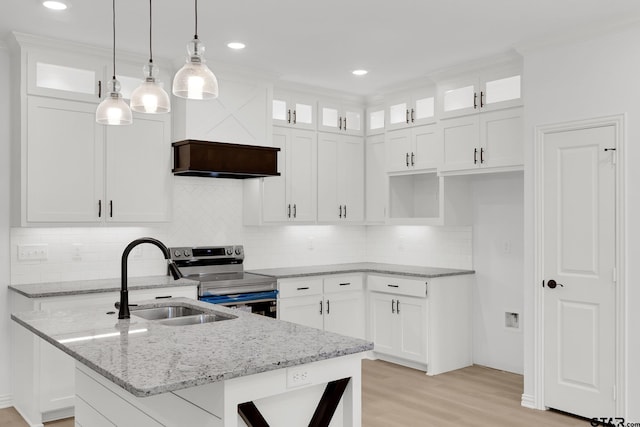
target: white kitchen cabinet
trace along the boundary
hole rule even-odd
[[[13,370],[15,377],[21,380],[14,383],[13,404],[30,425],[36,425],[46,421],[73,416],[75,400],[75,364],[72,358],[18,324],[12,323]],[[114,311],[114,322],[117,322],[117,311],[113,304],[119,300],[119,292],[110,292],[78,295],[37,298],[29,298],[12,291],[12,312],[39,310],[63,310],[75,307],[95,306],[96,310]],[[156,298],[181,297],[197,299],[197,286],[181,286],[174,287],[139,290],[133,290],[129,292],[130,303],[135,303]]]
[[[522,105],[521,84],[521,67],[517,65],[507,65],[490,69],[449,80],[442,81],[438,85],[439,115],[441,119],[461,116]]]
[[[250,212],[245,212],[245,223],[252,223],[259,222],[247,214],[262,212],[262,222],[267,223],[290,222],[314,222],[316,218],[317,170],[317,133],[312,131],[274,127],[273,140],[274,147],[280,148],[278,155],[278,167],[280,176],[265,178],[261,181],[255,180],[253,188],[249,187],[245,188],[245,197],[248,201],[258,205]],[[261,195],[259,186],[255,186],[262,182]]]
[[[384,134],[385,130],[385,108],[382,104],[377,106],[371,106],[366,109],[366,135],[369,136],[375,135]]]
[[[318,107],[318,112],[319,116],[318,123],[318,131],[335,132],[351,135],[364,135],[364,112],[361,106],[338,102],[324,101],[320,101]]]
[[[364,216],[364,138],[360,137],[318,132],[318,139],[318,221],[325,222],[363,222]]]
[[[385,137],[382,133],[374,136],[367,137],[366,144],[366,158],[365,167],[366,171],[365,188],[365,215],[366,223],[384,223],[387,215],[388,183],[388,177],[385,164],[386,158]]]
[[[517,107],[498,111],[494,111],[451,119],[442,120],[441,124],[443,137],[444,152],[443,161],[438,170],[444,173],[472,173],[498,171],[520,170],[523,165],[523,107]]]
[[[103,222],[156,222],[169,220],[171,195],[170,150],[170,117],[166,115],[153,116],[136,114],[133,125],[107,128],[95,123],[95,104],[33,96],[28,96],[27,135],[23,150],[24,162],[22,186],[21,222],[22,226],[53,224],[95,224]]]
[[[424,125],[436,122],[435,105],[435,88],[421,88],[409,92],[405,92],[389,97],[386,103],[386,130],[402,129],[413,126]]]
[[[278,280],[279,296],[278,307],[279,319],[345,335],[365,339],[365,303],[363,289],[363,279],[361,274],[343,275],[314,276],[309,278],[284,279]]]
[[[153,115],[134,114],[134,125],[118,127],[101,126],[95,123],[95,110],[102,97],[106,96],[104,81],[110,80],[110,55],[95,52],[85,47],[71,46],[61,43],[51,47],[51,41],[32,36],[16,35],[12,42],[14,65],[15,100],[19,107],[15,116],[16,148],[12,152],[12,223],[17,226],[94,225],[104,223],[143,223],[169,220],[171,200],[170,115]],[[118,74],[125,98],[142,80],[141,66],[146,60],[129,57]]]
[[[316,129],[316,113],[317,99],[312,96],[305,94],[279,90],[274,90],[272,105],[272,114],[273,124],[279,126],[294,127],[300,129]]]
[[[379,358],[425,370],[428,374],[433,375],[472,365],[472,334],[471,315],[472,275],[451,276],[425,279],[409,278],[402,276],[368,274],[367,279],[367,286],[369,294],[369,311],[370,335],[374,343],[374,350]]]
[[[442,164],[443,156],[443,141],[440,129],[436,124],[430,125],[420,126],[407,129],[392,131],[386,133],[387,164],[386,169],[389,172],[396,172],[415,171],[432,169],[434,170]]]

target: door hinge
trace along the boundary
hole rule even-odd
[[[615,266],[612,270],[612,279],[613,283],[617,283],[617,269]]]

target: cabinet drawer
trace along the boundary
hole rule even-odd
[[[282,280],[278,281],[279,295],[280,298],[297,297],[311,295],[318,295],[322,294],[322,279],[316,278],[309,278],[310,279]]]
[[[153,289],[146,289],[129,291],[129,299],[131,303],[136,303],[140,301],[159,299],[183,297],[193,299],[197,299],[197,290],[195,286],[182,286],[180,287],[173,287]]]
[[[411,279],[389,276],[383,276],[369,275],[367,281],[368,290],[372,291],[389,293],[393,294],[420,297],[426,297],[426,287],[427,280],[415,279]]]
[[[324,278],[324,292],[327,293],[334,292],[357,291],[362,290],[363,286],[363,280],[361,275],[351,275],[345,276],[339,275],[341,276],[329,276]]]

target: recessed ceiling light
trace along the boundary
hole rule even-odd
[[[243,43],[239,42],[231,42],[226,45],[230,48],[236,50],[244,49],[247,46]]]
[[[68,2],[61,1],[45,0],[47,1],[42,1],[42,5],[47,8],[53,10],[66,10],[69,6]]]
[[[367,72],[369,71],[362,69],[358,69],[353,71],[352,70],[352,74],[358,76],[363,76],[369,73]]]

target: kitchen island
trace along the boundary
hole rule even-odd
[[[200,308],[204,312],[236,317],[232,319],[200,324],[177,326],[135,316],[134,309],[130,320],[118,320],[109,304],[55,311],[38,311],[12,314],[13,320],[76,359],[76,425],[155,425],[242,426],[263,419],[270,425],[308,425],[312,419],[325,426],[335,410],[331,426],[360,426],[361,360],[373,346],[370,342],[281,321],[182,298],[161,301],[151,302],[137,308],[179,305]]]

